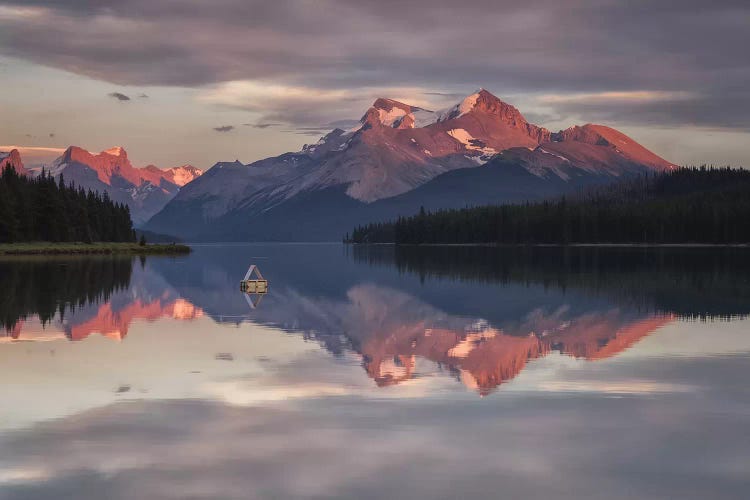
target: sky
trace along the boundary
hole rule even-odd
[[[0,0],[0,151],[18,146],[27,165],[51,160],[71,143],[94,151],[122,145],[136,165],[154,164],[164,168],[189,163],[205,169],[218,161],[251,161],[301,148],[335,126],[350,127],[380,95],[431,109],[445,108],[481,87],[519,108],[529,121],[556,130],[590,122],[616,127],[666,159],[675,163],[750,166],[750,46],[750,3],[745,0],[567,0],[416,0],[412,1],[308,0],[286,1],[211,0]]]

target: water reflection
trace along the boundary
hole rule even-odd
[[[135,320],[153,321],[164,316],[182,320],[190,320],[203,316],[202,310],[181,297],[161,280],[145,269],[145,262],[140,260],[140,266],[132,257],[97,256],[93,257],[16,258],[0,260],[0,288],[15,291],[4,295],[0,303],[0,342],[67,339],[74,341],[84,340],[94,333],[115,340],[124,340],[131,324]]]
[[[0,327],[17,337],[20,330],[19,323],[30,316],[36,316],[42,324],[49,322],[57,315],[64,317],[65,313],[89,305],[109,301],[113,293],[127,290],[131,280],[132,263],[130,258],[95,257],[87,258],[74,258],[37,257],[33,258],[5,258],[0,260],[0,285],[4,291],[0,298]]]
[[[750,315],[750,249],[743,247],[716,248],[704,247],[687,248],[683,247],[535,247],[441,246],[431,247],[356,246],[351,248],[354,260],[373,266],[393,267],[402,273],[417,275],[421,280],[446,279],[507,285],[516,283],[583,292],[590,296],[603,296],[614,303],[687,317],[729,318]]]
[[[159,319],[192,320],[206,315],[218,323],[239,324],[245,322],[268,325],[316,342],[337,357],[351,352],[378,387],[390,386],[439,372],[484,395],[519,375],[529,362],[555,353],[586,360],[613,358],[654,332],[677,320],[724,321],[750,314],[750,267],[747,249],[498,248],[480,247],[359,247],[279,245],[249,247],[261,255],[249,256],[247,247],[199,247],[193,255],[180,259],[150,259],[143,261],[115,258],[0,261],[0,286],[20,292],[2,302],[2,316],[7,340],[83,340],[95,334],[122,341],[134,321]],[[275,284],[262,307],[235,286],[251,257],[259,260]]]
[[[56,260],[46,264],[34,260],[0,261],[0,286],[20,291],[18,297],[2,296],[4,342],[0,342],[0,363],[6,376],[0,386],[0,498],[471,498],[746,498],[748,489],[750,392],[746,389],[750,354],[747,250],[488,249],[478,248],[347,248],[336,245],[197,246],[193,254],[178,258]],[[258,262],[273,285],[257,309],[251,309],[236,284],[251,262]]]
[[[747,249],[704,249],[540,248],[438,247],[431,248],[374,246],[350,248],[347,257],[357,264],[362,277],[360,283],[343,283],[339,292],[331,282],[329,293],[322,295],[307,283],[295,280],[294,270],[279,270],[281,288],[254,318],[290,331],[302,331],[307,338],[315,339],[335,355],[350,349],[361,355],[363,368],[379,387],[392,385],[420,376],[419,365],[428,361],[483,395],[519,374],[529,361],[555,352],[594,361],[616,356],[645,337],[676,320],[724,321],[743,317],[750,312],[750,269]],[[335,277],[336,256],[322,250],[315,254],[317,267]],[[398,277],[398,289],[393,286],[394,270]]]

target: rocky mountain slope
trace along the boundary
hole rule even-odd
[[[244,165],[240,163],[219,163],[185,188],[166,207],[145,225],[149,230],[174,234],[188,240],[337,240],[354,225],[414,213],[422,206],[431,209],[537,199],[576,190],[586,185],[609,182],[617,178],[648,171],[670,169],[674,166],[618,131],[602,125],[577,126],[555,133],[528,122],[516,108],[506,103],[482,89],[448,109],[434,112],[389,99],[378,98],[360,120],[359,126],[348,131],[336,129],[317,142],[298,151]],[[188,228],[183,226],[186,219],[192,221]]]

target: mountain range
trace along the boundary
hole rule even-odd
[[[179,191],[144,227],[151,231],[176,235],[188,241],[325,241],[338,240],[355,225],[417,213],[421,206],[429,210],[541,199],[647,172],[669,170],[675,167],[617,130],[601,125],[588,124],[554,132],[528,122],[519,111],[482,88],[450,108],[435,112],[390,99],[378,98],[352,130],[335,129],[316,143],[297,151],[247,164],[220,162]]]
[[[134,224],[139,225],[146,221],[165,206],[167,202],[177,194],[180,188],[201,175],[202,171],[190,165],[185,165],[162,170],[152,164],[138,169],[132,165],[123,147],[115,147],[96,154],[72,145],[50,165],[49,171],[54,176],[64,175],[66,182],[72,181],[85,188],[108,193],[113,200],[125,203],[130,207]]]
[[[21,174],[39,175],[44,170],[56,177],[63,176],[66,183],[73,182],[78,186],[100,192],[106,192],[112,200],[129,205],[134,224],[139,225],[143,223],[160,210],[177,194],[181,187],[200,176],[204,172],[190,165],[185,165],[164,170],[152,165],[140,168],[134,167],[128,158],[127,153],[122,147],[115,147],[95,154],[76,146],[69,146],[62,155],[49,165],[25,169],[17,150],[6,153],[0,153],[0,162],[12,162]],[[2,155],[8,155],[4,160]]]

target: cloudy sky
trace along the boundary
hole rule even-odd
[[[20,145],[27,163],[54,156],[71,143],[96,151],[122,144],[137,165],[152,163],[165,167],[187,163],[206,168],[217,161],[249,161],[301,147],[332,127],[360,117],[376,96],[387,96],[433,109],[445,107],[481,86],[520,108],[529,120],[555,130],[577,123],[596,122],[616,126],[670,161],[685,164],[708,163],[750,166],[750,33],[750,4],[745,0],[569,0],[465,0],[365,1],[343,0],[252,1],[244,0],[0,0],[0,150]]]

